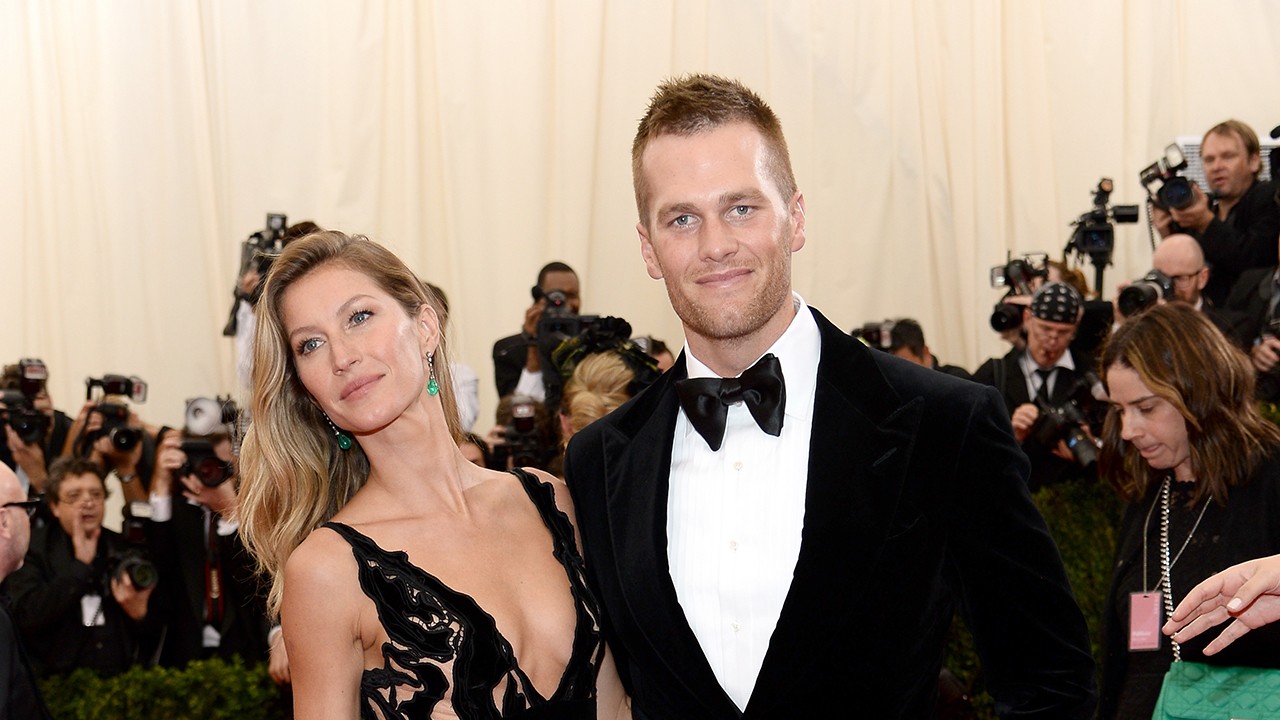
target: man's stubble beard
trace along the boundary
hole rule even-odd
[[[755,297],[743,305],[711,308],[700,306],[686,294],[680,285],[667,284],[668,296],[674,310],[686,328],[686,333],[693,333],[709,340],[728,341],[746,338],[766,324],[790,298],[790,282],[791,254],[787,245],[782,245],[778,259],[767,282]],[[758,267],[757,273],[766,269]]]

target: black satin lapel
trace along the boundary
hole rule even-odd
[[[786,706],[790,678],[805,676],[811,665],[825,663],[836,651],[826,647],[843,634],[832,631],[856,620],[855,612],[873,619],[876,588],[867,588],[865,579],[878,561],[887,537],[902,529],[896,524],[911,519],[898,517],[898,505],[925,402],[918,398],[903,402],[883,378],[865,347],[851,348],[827,332],[829,324],[818,315],[824,345],[815,398],[802,544],[793,579],[748,707],[748,715],[767,716]]]
[[[668,567],[666,519],[671,453],[678,402],[674,388],[668,384],[652,415],[629,434],[616,432],[605,439],[605,466],[608,515],[614,558],[629,611],[655,654],[667,665],[672,676],[681,680],[690,694],[699,699],[713,716],[737,715],[737,708],[721,688],[679,604]]]

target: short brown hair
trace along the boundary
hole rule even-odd
[[[1197,480],[1190,504],[1198,504],[1207,497],[1224,504],[1229,488],[1244,484],[1261,461],[1280,447],[1280,429],[1262,417],[1254,400],[1254,371],[1247,355],[1230,343],[1202,312],[1182,302],[1154,306],[1121,325],[1103,349],[1101,365],[1104,375],[1115,364],[1134,370],[1151,392],[1171,403],[1186,420],[1191,466]],[[1127,502],[1141,500],[1152,485],[1160,482],[1167,471],[1150,468],[1136,447],[1121,438],[1122,421],[1113,407],[1106,419],[1099,468]]]
[[[84,458],[69,456],[56,460],[49,468],[45,491],[45,496],[50,503],[59,502],[60,485],[69,477],[77,477],[85,475],[93,475],[101,481],[105,491],[105,477],[103,469],[96,463]]]
[[[649,143],[660,135],[690,136],[736,122],[746,122],[758,130],[763,137],[769,155],[768,172],[781,194],[784,202],[789,202],[797,190],[786,141],[779,120],[771,108],[754,92],[737,81],[710,74],[694,74],[670,79],[659,85],[637,130],[632,147],[632,172],[638,212],[643,223],[648,201],[648,189],[642,174],[642,156]]]

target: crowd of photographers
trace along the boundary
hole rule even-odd
[[[48,368],[37,359],[21,359],[0,376],[0,462],[14,469],[29,498],[38,499],[26,562],[4,582],[15,624],[38,677],[86,666],[108,676],[135,664],[181,666],[194,659],[238,655],[252,662],[269,660],[277,682],[288,680],[287,659],[266,614],[263,594],[237,535],[235,437],[245,421],[230,398],[200,398],[187,403],[184,428],[155,427],[141,420],[136,406],[146,400],[146,384],[138,378],[107,374],[87,381],[86,400],[74,418],[56,409],[48,391]],[[1142,212],[1135,206],[1109,206],[1111,180],[1099,182],[1092,209],[1080,217],[1061,263],[1039,253],[1016,258],[993,270],[993,284],[1009,288],[991,315],[991,327],[1011,344],[1007,354],[984,361],[972,374],[934,358],[919,323],[909,319],[867,324],[852,331],[870,345],[918,364],[996,387],[1005,401],[1016,437],[1032,462],[1031,489],[1073,478],[1094,478],[1106,398],[1096,373],[1097,353],[1114,327],[1156,303],[1179,302],[1194,306],[1251,355],[1262,400],[1280,400],[1280,203],[1274,182],[1260,180],[1261,150],[1256,134],[1241,122],[1227,121],[1207,131],[1200,148],[1207,189],[1180,175],[1186,164],[1174,146],[1142,173],[1152,231],[1159,234],[1149,274],[1117,288],[1115,301],[1096,300],[1082,271],[1064,264],[1071,252],[1094,263],[1097,287],[1113,248],[1113,222],[1134,222]],[[472,461],[492,467],[535,466],[557,473],[564,444],[577,429],[623,403],[673,364],[673,353],[658,339],[632,336],[630,325],[620,319],[581,314],[580,280],[571,266],[555,261],[540,269],[518,332],[493,344],[494,384],[501,398],[492,431],[474,435],[479,406],[477,373],[455,361],[452,374]],[[267,228],[245,242],[240,276],[225,334],[234,338],[242,389],[248,387],[255,302],[274,251],[319,227],[309,222],[288,226],[283,215],[270,215]],[[443,290],[424,282],[447,314]]]
[[[1257,376],[1257,399],[1268,402],[1280,400],[1280,198],[1275,181],[1261,179],[1263,158],[1257,134],[1242,122],[1230,119],[1211,128],[1202,138],[1200,157],[1207,189],[1182,175],[1188,164],[1176,145],[1169,146],[1164,157],[1141,172],[1140,180],[1148,192],[1147,213],[1159,243],[1153,242],[1152,270],[1139,279],[1118,284],[1113,302],[1094,299],[1083,272],[1064,264],[1070,252],[1093,263],[1099,283],[1113,251],[1113,222],[1135,222],[1142,213],[1137,206],[1109,206],[1112,181],[1104,178],[1095,192],[1094,208],[1080,217],[1060,263],[1039,252],[1014,259],[992,270],[992,285],[1009,289],[993,310],[990,327],[1012,346],[1004,356],[986,360],[973,372],[972,380],[996,387],[1004,398],[1015,434],[1032,463],[1031,489],[1073,478],[1096,478],[1097,449],[1107,399],[1097,373],[1098,352],[1112,329],[1156,303],[1179,302],[1199,309],[1228,339],[1250,354]],[[963,369],[938,365],[926,346],[919,323],[906,319],[867,324],[853,331],[870,345],[952,374],[963,374]],[[1273,149],[1270,166],[1280,165]]]

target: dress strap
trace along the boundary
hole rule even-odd
[[[545,526],[549,529],[559,548],[571,549],[576,556],[575,529],[567,516],[558,506],[555,501],[555,490],[550,483],[546,482],[524,469],[516,468],[510,471],[520,482],[539,514]]]

